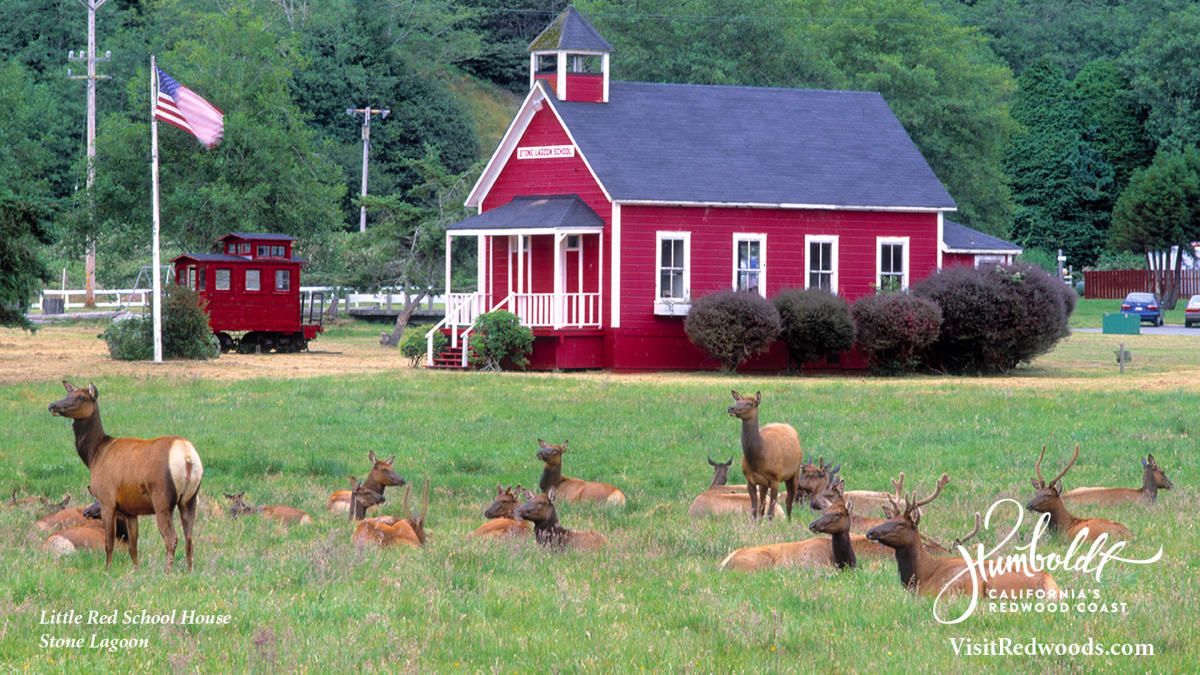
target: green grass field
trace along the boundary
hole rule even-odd
[[[1011,377],[978,379],[679,375],[442,373],[403,368],[367,375],[227,382],[171,377],[107,377],[65,372],[78,383],[97,382],[106,431],[130,436],[183,435],[194,441],[205,463],[194,572],[164,574],[162,542],[150,517],[141,521],[140,571],[119,550],[109,571],[99,556],[50,557],[31,527],[37,511],[16,505],[0,509],[0,614],[0,664],[20,672],[307,671],[526,672],[1195,672],[1200,658],[1197,534],[1200,349],[1192,336],[1119,336],[1135,359],[1122,377],[1111,354],[1119,337],[1080,333]],[[704,457],[723,460],[739,453],[738,422],[726,416],[731,390],[763,392],[762,422],[784,421],[797,427],[807,457],[842,462],[849,489],[884,489],[900,470],[924,494],[944,470],[952,481],[922,519],[922,531],[946,542],[970,530],[973,513],[1004,497],[1026,502],[1038,450],[1048,445],[1045,472],[1053,476],[1078,442],[1081,458],[1065,479],[1066,485],[1140,485],[1140,457],[1151,451],[1177,486],[1153,506],[1079,507],[1077,513],[1121,520],[1136,534],[1121,556],[1146,559],[1162,548],[1162,560],[1149,565],[1109,563],[1101,577],[1072,570],[1054,572],[1061,587],[1096,593],[1103,604],[1124,604],[1124,613],[1005,613],[982,607],[958,626],[935,622],[933,600],[903,590],[893,561],[867,561],[850,573],[789,569],[747,575],[720,571],[721,558],[738,546],[805,538],[814,515],[804,508],[794,520],[753,525],[738,518],[690,519],[685,510],[712,475]],[[600,554],[547,554],[531,542],[502,544],[466,541],[498,483],[537,485],[536,439],[570,441],[563,472],[620,486],[629,498],[625,509],[560,505],[564,526],[604,532],[611,546]],[[84,496],[88,473],[73,451],[70,424],[45,409],[63,390],[56,380],[0,387],[0,493]],[[322,509],[327,495],[367,470],[367,452],[396,456],[396,469],[417,486],[430,478],[429,543],[421,550],[359,550],[350,542],[351,525]],[[1006,638],[1019,643],[1149,643],[1154,656],[955,656],[952,638],[983,645]],[[221,493],[245,490],[255,504],[288,504],[311,512],[316,523],[288,530],[257,518],[228,519]],[[171,612],[229,616],[229,625],[141,625],[123,619]],[[379,328],[351,325],[323,335],[321,349],[377,338]],[[43,617],[70,610],[85,617],[82,625],[43,625]],[[113,652],[86,646],[93,637],[136,642]],[[1015,516],[1011,511],[979,541],[994,545]],[[42,647],[43,636],[86,641],[82,648]],[[119,619],[117,625],[86,624],[89,611]],[[390,492],[382,513],[401,513],[400,493]],[[1066,553],[1066,543],[1043,540],[1043,551]],[[1027,515],[1018,540],[1028,541],[1032,524]]]

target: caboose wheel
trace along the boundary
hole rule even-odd
[[[221,353],[228,353],[234,350],[237,345],[233,338],[226,332],[216,333]]]

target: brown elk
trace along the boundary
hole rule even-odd
[[[400,487],[404,486],[406,481],[393,470],[394,455],[386,460],[378,459],[372,450],[368,457],[373,466],[362,484],[369,489],[383,494],[386,487],[393,486]],[[328,500],[326,506],[327,510],[336,512],[351,511],[354,503],[351,490],[340,490],[334,492]],[[352,514],[350,520],[362,519],[362,515],[356,518]]]
[[[68,554],[83,550],[104,551],[104,532],[97,503],[85,508],[66,509],[46,517],[50,518],[62,514],[78,514],[77,519],[75,515],[66,515],[58,522],[59,528],[46,539],[43,545],[44,550],[60,555]],[[117,543],[127,546],[128,534],[124,518],[117,518],[116,537]]]
[[[746,485],[726,485],[728,472],[733,460],[732,458],[724,463],[717,463],[708,457],[708,462],[714,469],[713,479],[709,487],[695,498],[689,507],[688,515],[694,517],[710,515],[739,514],[751,513],[751,504]],[[777,504],[775,513],[780,516],[785,515],[782,507]]]
[[[901,583],[910,591],[931,594],[972,592],[973,588],[972,576],[968,571],[968,561],[962,557],[934,557],[925,550],[919,532],[920,508],[935,500],[949,481],[948,475],[943,473],[932,495],[917,501],[915,489],[908,497],[903,497],[903,476],[895,483],[897,493],[886,511],[889,517],[886,522],[871,529],[866,536],[893,549]],[[981,591],[1041,590],[1057,593],[1059,588],[1051,576],[1043,571],[1027,575],[1022,572],[1009,572],[980,579]],[[979,532],[980,517],[977,512],[974,530],[965,537],[955,540],[952,548],[964,544]]]
[[[759,408],[761,401],[761,392],[757,392],[753,398],[741,396],[737,391],[731,391],[735,404],[728,408],[728,414],[742,421],[741,441],[743,454],[742,469],[747,481],[747,491],[751,499],[752,517],[757,519],[768,513],[773,518],[780,482],[784,483],[787,491],[784,502],[785,512],[790,520],[792,506],[797,497],[797,483],[801,469],[802,452],[797,433],[793,427],[785,423],[773,423],[759,427]]]
[[[259,514],[268,519],[276,521],[286,525],[299,524],[310,524],[314,521],[308,513],[292,507],[280,505],[270,506],[257,506],[249,504],[244,501],[245,490],[235,495],[224,493],[225,497],[230,500],[229,515],[235,517],[248,513]]]
[[[813,567],[835,567],[839,569],[856,566],[858,555],[874,557],[887,557],[891,555],[891,550],[879,544],[869,541],[863,535],[850,535],[850,503],[843,498],[840,481],[826,493],[825,506],[821,515],[808,526],[815,533],[831,534],[830,538],[812,537],[801,541],[745,547],[733,551],[721,563],[721,569],[741,571],[756,571],[790,566]]]
[[[1073,539],[1086,528],[1085,541],[1095,540],[1102,534],[1107,534],[1109,538],[1129,538],[1133,535],[1128,528],[1119,522],[1096,518],[1078,518],[1068,511],[1061,497],[1061,479],[1074,464],[1079,454],[1079,447],[1077,443],[1072,458],[1057,476],[1048,482],[1044,480],[1040,468],[1046,449],[1044,445],[1035,467],[1035,478],[1030,480],[1037,491],[1025,507],[1032,511],[1049,514],[1049,529],[1069,539]]]
[[[810,490],[810,508],[822,511],[826,508],[832,486],[845,482],[834,478],[841,465],[823,468],[823,461],[821,465],[805,464],[800,484],[803,490]],[[888,519],[866,516],[856,511],[858,497],[850,496],[866,493],[872,500],[877,493],[873,491],[843,491],[841,496],[855,507],[850,510],[850,531],[854,533],[863,533],[876,526],[883,524]],[[949,552],[931,538],[921,535],[924,548],[931,553],[944,553]],[[903,483],[904,475],[901,471],[899,482],[892,480],[893,486],[898,489],[898,485]]]
[[[359,522],[352,536],[352,540],[360,546],[371,544],[383,547],[398,545],[421,547],[426,541],[425,521],[428,511],[428,499],[429,481],[427,478],[424,487],[423,503],[421,511],[415,516],[408,507],[409,488],[406,484],[403,507],[408,516],[402,518],[398,516],[385,516],[363,519]],[[356,501],[373,504],[382,502],[383,498],[381,494],[365,488],[363,484],[359,484],[353,492]]]
[[[1143,485],[1140,489],[1109,487],[1079,487],[1062,494],[1063,501],[1078,504],[1113,504],[1131,502],[1155,503],[1159,489],[1170,489],[1174,487],[1163,470],[1157,463],[1152,454],[1148,454],[1146,458],[1141,460],[1143,468]]]
[[[489,520],[474,531],[468,536],[474,538],[505,538],[526,536],[530,534],[530,526],[528,522],[515,517],[515,512],[520,503],[517,494],[521,493],[522,488],[519,484],[515,489],[505,488],[498,484],[496,488],[497,492],[495,499],[485,510],[483,515]]]
[[[552,489],[547,493],[534,496],[529,490],[524,490],[525,501],[515,512],[517,516],[534,524],[534,535],[539,544],[553,550],[564,550],[595,551],[607,546],[607,538],[602,534],[591,531],[577,531],[564,529],[559,522],[554,502],[557,493]]]
[[[562,476],[562,457],[567,447],[566,440],[560,445],[548,444],[538,438],[539,450],[536,457],[546,465],[539,481],[539,488],[543,493],[554,490],[560,502],[593,502],[622,507],[626,502],[625,496],[621,490],[611,485],[599,482],[589,481]]]
[[[192,443],[182,437],[168,436],[148,440],[126,437],[111,437],[103,431],[97,402],[98,392],[94,384],[83,390],[63,380],[68,395],[49,405],[50,414],[72,418],[77,453],[90,472],[90,488],[101,506],[101,518],[105,532],[106,568],[111,562],[118,516],[125,516],[131,561],[137,566],[138,516],[153,514],[165,544],[168,572],[172,569],[178,539],[172,521],[173,512],[178,509],[185,540],[185,556],[189,572],[193,563],[193,528],[203,469],[198,453]]]

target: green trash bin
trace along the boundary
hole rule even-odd
[[[1104,313],[1102,323],[1102,334],[1126,334],[1135,335],[1140,334],[1141,317],[1135,314],[1117,313]]]

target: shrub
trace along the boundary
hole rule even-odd
[[[799,367],[805,362],[819,360],[851,348],[854,344],[855,330],[847,303],[841,298],[824,289],[791,289],[783,292],[774,298],[773,302],[780,316],[781,324],[780,338],[786,345],[792,367]]]
[[[690,341],[722,364],[723,371],[733,371],[752,355],[765,351],[780,333],[780,314],[771,302],[754,292],[729,290],[716,292],[699,298],[693,302],[684,324],[685,331]]]
[[[164,358],[191,359],[205,359],[218,357],[220,352],[218,342],[209,325],[208,316],[197,293],[184,286],[169,285],[164,288],[164,297],[162,309],[162,345]],[[106,342],[112,358],[120,360],[148,360],[153,358],[153,321],[152,316],[148,310],[144,315],[115,320],[98,336]]]
[[[942,319],[940,308],[931,301],[903,292],[870,294],[856,301],[851,311],[856,328],[856,341],[871,363],[874,370],[880,373],[912,372],[922,364],[921,355],[938,337]]]
[[[1075,294],[1063,283],[1037,267],[1019,263],[1012,266],[954,267],[943,270],[926,279],[913,289],[916,294],[936,302],[942,310],[943,320],[941,333],[930,349],[930,365],[946,372],[959,373],[1003,373],[1048,351],[1063,337],[1069,334],[1068,319],[1075,306]]]
[[[502,370],[502,363],[511,363],[514,367],[523,370],[528,366],[528,355],[532,352],[533,334],[531,329],[520,325],[520,320],[515,314],[502,310],[482,314],[476,319],[470,339],[471,362],[482,370]]]
[[[402,355],[410,358],[410,366],[414,367],[418,365],[420,359],[426,355],[427,343],[426,335],[430,326],[408,326],[403,331],[399,345]],[[433,334],[433,350],[435,354],[445,348],[450,343],[448,338],[443,332],[439,331]]]

